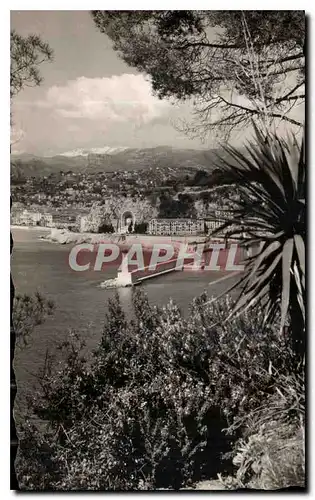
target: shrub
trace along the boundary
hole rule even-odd
[[[148,223],[146,222],[141,222],[139,223],[135,223],[134,230],[135,233],[140,234],[146,234],[148,227]]]
[[[14,299],[12,315],[13,322],[17,343],[21,346],[26,345],[35,326],[43,323],[47,317],[52,315],[56,306],[53,301],[47,299],[37,292],[33,295],[16,295]]]
[[[98,233],[106,233],[104,234],[110,233],[114,233],[114,228],[112,224],[110,223],[103,222],[98,228]]]
[[[304,144],[300,145],[295,138],[285,140],[269,133],[262,135],[255,126],[257,141],[247,144],[247,155],[232,147],[225,148],[230,155],[230,159],[223,158],[220,164],[222,171],[227,175],[231,176],[240,193],[240,199],[234,203],[238,206],[233,212],[233,216],[227,216],[225,224],[216,231],[225,229],[226,237],[242,239],[242,244],[248,247],[260,243],[259,253],[247,259],[244,273],[237,284],[241,291],[237,302],[230,316],[258,304],[264,309],[266,320],[272,322],[277,314],[281,313],[280,331],[288,323],[294,349],[303,356],[305,347],[305,249],[306,227],[305,221],[306,175],[306,168],[304,152]],[[244,242],[244,227],[248,236]]]
[[[65,357],[64,363],[46,372],[41,381],[42,394],[33,401],[32,410],[38,417],[49,424],[50,433],[45,435],[46,456],[42,451],[43,433],[38,430],[39,436],[32,441],[33,448],[41,444],[36,453],[45,482],[45,488],[64,490],[121,490],[168,488],[179,489],[182,485],[215,476],[218,472],[229,472],[230,464],[220,462],[221,453],[229,451],[237,435],[231,438],[220,431],[238,416],[245,415],[259,405],[263,395],[270,393],[279,373],[288,373],[294,365],[293,354],[287,349],[286,338],[277,334],[277,329],[263,324],[263,316],[259,311],[238,318],[227,324],[222,321],[233,305],[230,299],[210,304],[206,293],[193,301],[189,318],[184,319],[178,307],[171,302],[164,308],[151,307],[142,292],[135,292],[132,319],[127,321],[117,298],[110,303],[101,341],[90,360],[84,358],[84,345],[75,334],[62,347]],[[22,489],[42,489],[44,484],[34,469],[34,464],[28,465],[30,452],[22,439],[17,472]],[[30,430],[20,429],[23,436]]]
[[[285,375],[279,374],[277,382],[272,391],[259,407],[252,411],[245,417],[235,419],[234,424],[228,429],[228,433],[233,433],[236,426],[243,426],[243,435],[236,443],[232,454],[233,462],[237,468],[235,477],[220,478],[222,482],[228,489],[236,487],[262,489],[277,489],[295,486],[300,487],[305,487],[305,442],[304,438],[305,420],[305,392],[303,375]]]

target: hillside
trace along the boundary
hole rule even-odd
[[[169,147],[154,147],[156,148],[132,149],[118,149],[111,153],[99,154],[87,154],[85,149],[84,154],[78,154],[69,152],[51,157],[39,157],[29,154],[17,155],[11,154],[11,166],[12,172],[20,171],[25,177],[34,176],[44,176],[61,171],[87,172],[94,173],[98,172],[131,171],[157,167],[162,168],[166,167],[183,172],[194,169],[212,170],[214,168],[215,154],[219,150],[210,150],[176,149]]]

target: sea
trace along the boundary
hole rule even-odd
[[[47,353],[56,354],[56,358],[61,364],[63,360],[58,358],[58,345],[69,337],[71,331],[77,332],[85,341],[87,351],[91,352],[100,340],[108,308],[108,300],[118,293],[122,305],[127,315],[132,315],[132,288],[106,289],[99,287],[100,283],[116,276],[117,270],[113,267],[101,272],[89,271],[75,272],[69,267],[68,258],[72,245],[62,245],[41,239],[48,232],[39,228],[12,228],[14,246],[11,261],[11,268],[16,294],[34,294],[37,290],[46,298],[54,301],[56,307],[53,316],[47,318],[43,324],[36,326],[26,347],[17,347],[15,358],[15,367],[18,389],[16,412],[23,412],[27,396],[38,389],[39,373],[42,371]],[[180,308],[184,316],[188,316],[191,300],[206,290],[210,296],[220,295],[235,279],[229,272],[229,279],[221,281],[225,272],[182,271],[184,272],[172,272],[143,282],[142,287],[150,303],[161,306],[165,305],[172,299]]]

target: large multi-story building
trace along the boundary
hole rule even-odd
[[[23,210],[23,211],[12,213],[11,218],[11,223],[13,224],[20,225],[35,226],[39,224],[42,216],[43,215],[39,212],[32,212],[27,210]]]
[[[164,219],[160,219],[156,218],[151,220],[148,227],[148,233],[152,235],[185,235],[190,234],[192,235],[203,234],[205,227],[203,219],[188,219],[184,218]]]
[[[53,219],[53,218],[52,214],[48,213],[43,213],[40,221],[42,226],[43,225],[48,227],[52,227]]]
[[[33,211],[24,210],[22,211],[13,211],[11,215],[11,223],[18,225],[37,226],[37,225],[49,227],[53,227],[53,218],[52,214],[48,213],[44,213]]]
[[[233,217],[233,213],[231,211],[225,210],[221,209],[223,210],[216,210],[213,215],[213,217],[207,218],[205,221],[207,228],[210,232],[215,230],[217,229],[224,224],[227,220],[227,219],[231,219]]]

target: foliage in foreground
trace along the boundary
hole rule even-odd
[[[246,416],[235,420],[233,425],[228,429],[230,433],[235,431],[235,427],[241,425],[244,430],[242,436],[236,443],[233,450],[233,463],[238,467],[235,477],[220,478],[224,486],[228,489],[236,488],[277,489],[293,486],[305,487],[305,388],[303,375],[280,375],[272,393],[264,400],[262,405],[252,411]]]
[[[192,135],[200,137],[210,132],[212,137],[215,132],[230,133],[236,129],[244,130],[252,118],[256,120],[263,116],[267,107],[269,117],[297,125],[302,125],[289,114],[293,106],[304,102],[305,62],[304,52],[305,36],[305,11],[268,11],[256,10],[236,11],[193,10],[108,11],[96,10],[91,13],[96,27],[113,41],[113,47],[128,65],[150,76],[153,89],[160,98],[191,99],[194,106],[194,121],[189,124],[184,123],[181,128]],[[239,95],[243,97],[240,105]]]
[[[25,37],[21,36],[14,30],[12,30],[10,36],[10,98],[14,97],[25,87],[36,86],[41,84],[42,80],[38,67],[44,62],[51,62],[53,58],[53,52],[49,45],[45,42],[37,35],[31,34]]]
[[[21,488],[31,490],[51,489],[60,490],[122,490],[167,488],[178,489],[182,486],[215,476],[220,472],[229,475],[231,463],[222,464],[221,453],[231,451],[231,445],[241,433],[242,427],[230,438],[221,429],[233,424],[235,417],[242,418],[262,404],[268,394],[272,394],[279,374],[293,373],[296,367],[285,337],[279,336],[278,329],[263,324],[263,315],[259,312],[244,315],[228,323],[222,322],[233,305],[229,299],[210,304],[206,293],[194,300],[188,320],[184,319],[178,308],[171,302],[163,309],[150,306],[145,296],[137,291],[134,298],[134,319],[128,322],[116,298],[110,305],[101,341],[92,358],[85,361],[80,340],[76,335],[63,345],[65,361],[42,378],[42,395],[33,400],[33,413],[48,425],[44,430],[31,419],[20,430],[20,453],[16,468]]]
[[[15,295],[12,314],[13,323],[16,337],[17,345],[22,346],[26,345],[34,329],[34,327],[43,323],[47,317],[53,314],[55,307],[54,302],[42,296],[40,293],[37,292],[33,295],[21,294]]]
[[[241,291],[237,302],[229,316],[244,311],[257,304],[264,308],[266,322],[273,322],[276,315],[281,314],[280,331],[287,323],[294,343],[293,348],[303,356],[305,348],[305,305],[306,299],[305,276],[305,251],[306,229],[305,219],[306,169],[303,144],[299,144],[295,138],[290,142],[271,134],[263,135],[256,127],[256,142],[249,143],[246,155],[231,146],[226,148],[231,160],[221,159],[221,168],[226,175],[233,178],[240,192],[240,198],[232,216],[227,216],[224,226],[227,238],[239,238],[246,247],[251,248],[255,245],[260,245],[259,251],[245,262],[245,272],[233,287],[239,287]],[[244,229],[248,238],[244,241]]]

